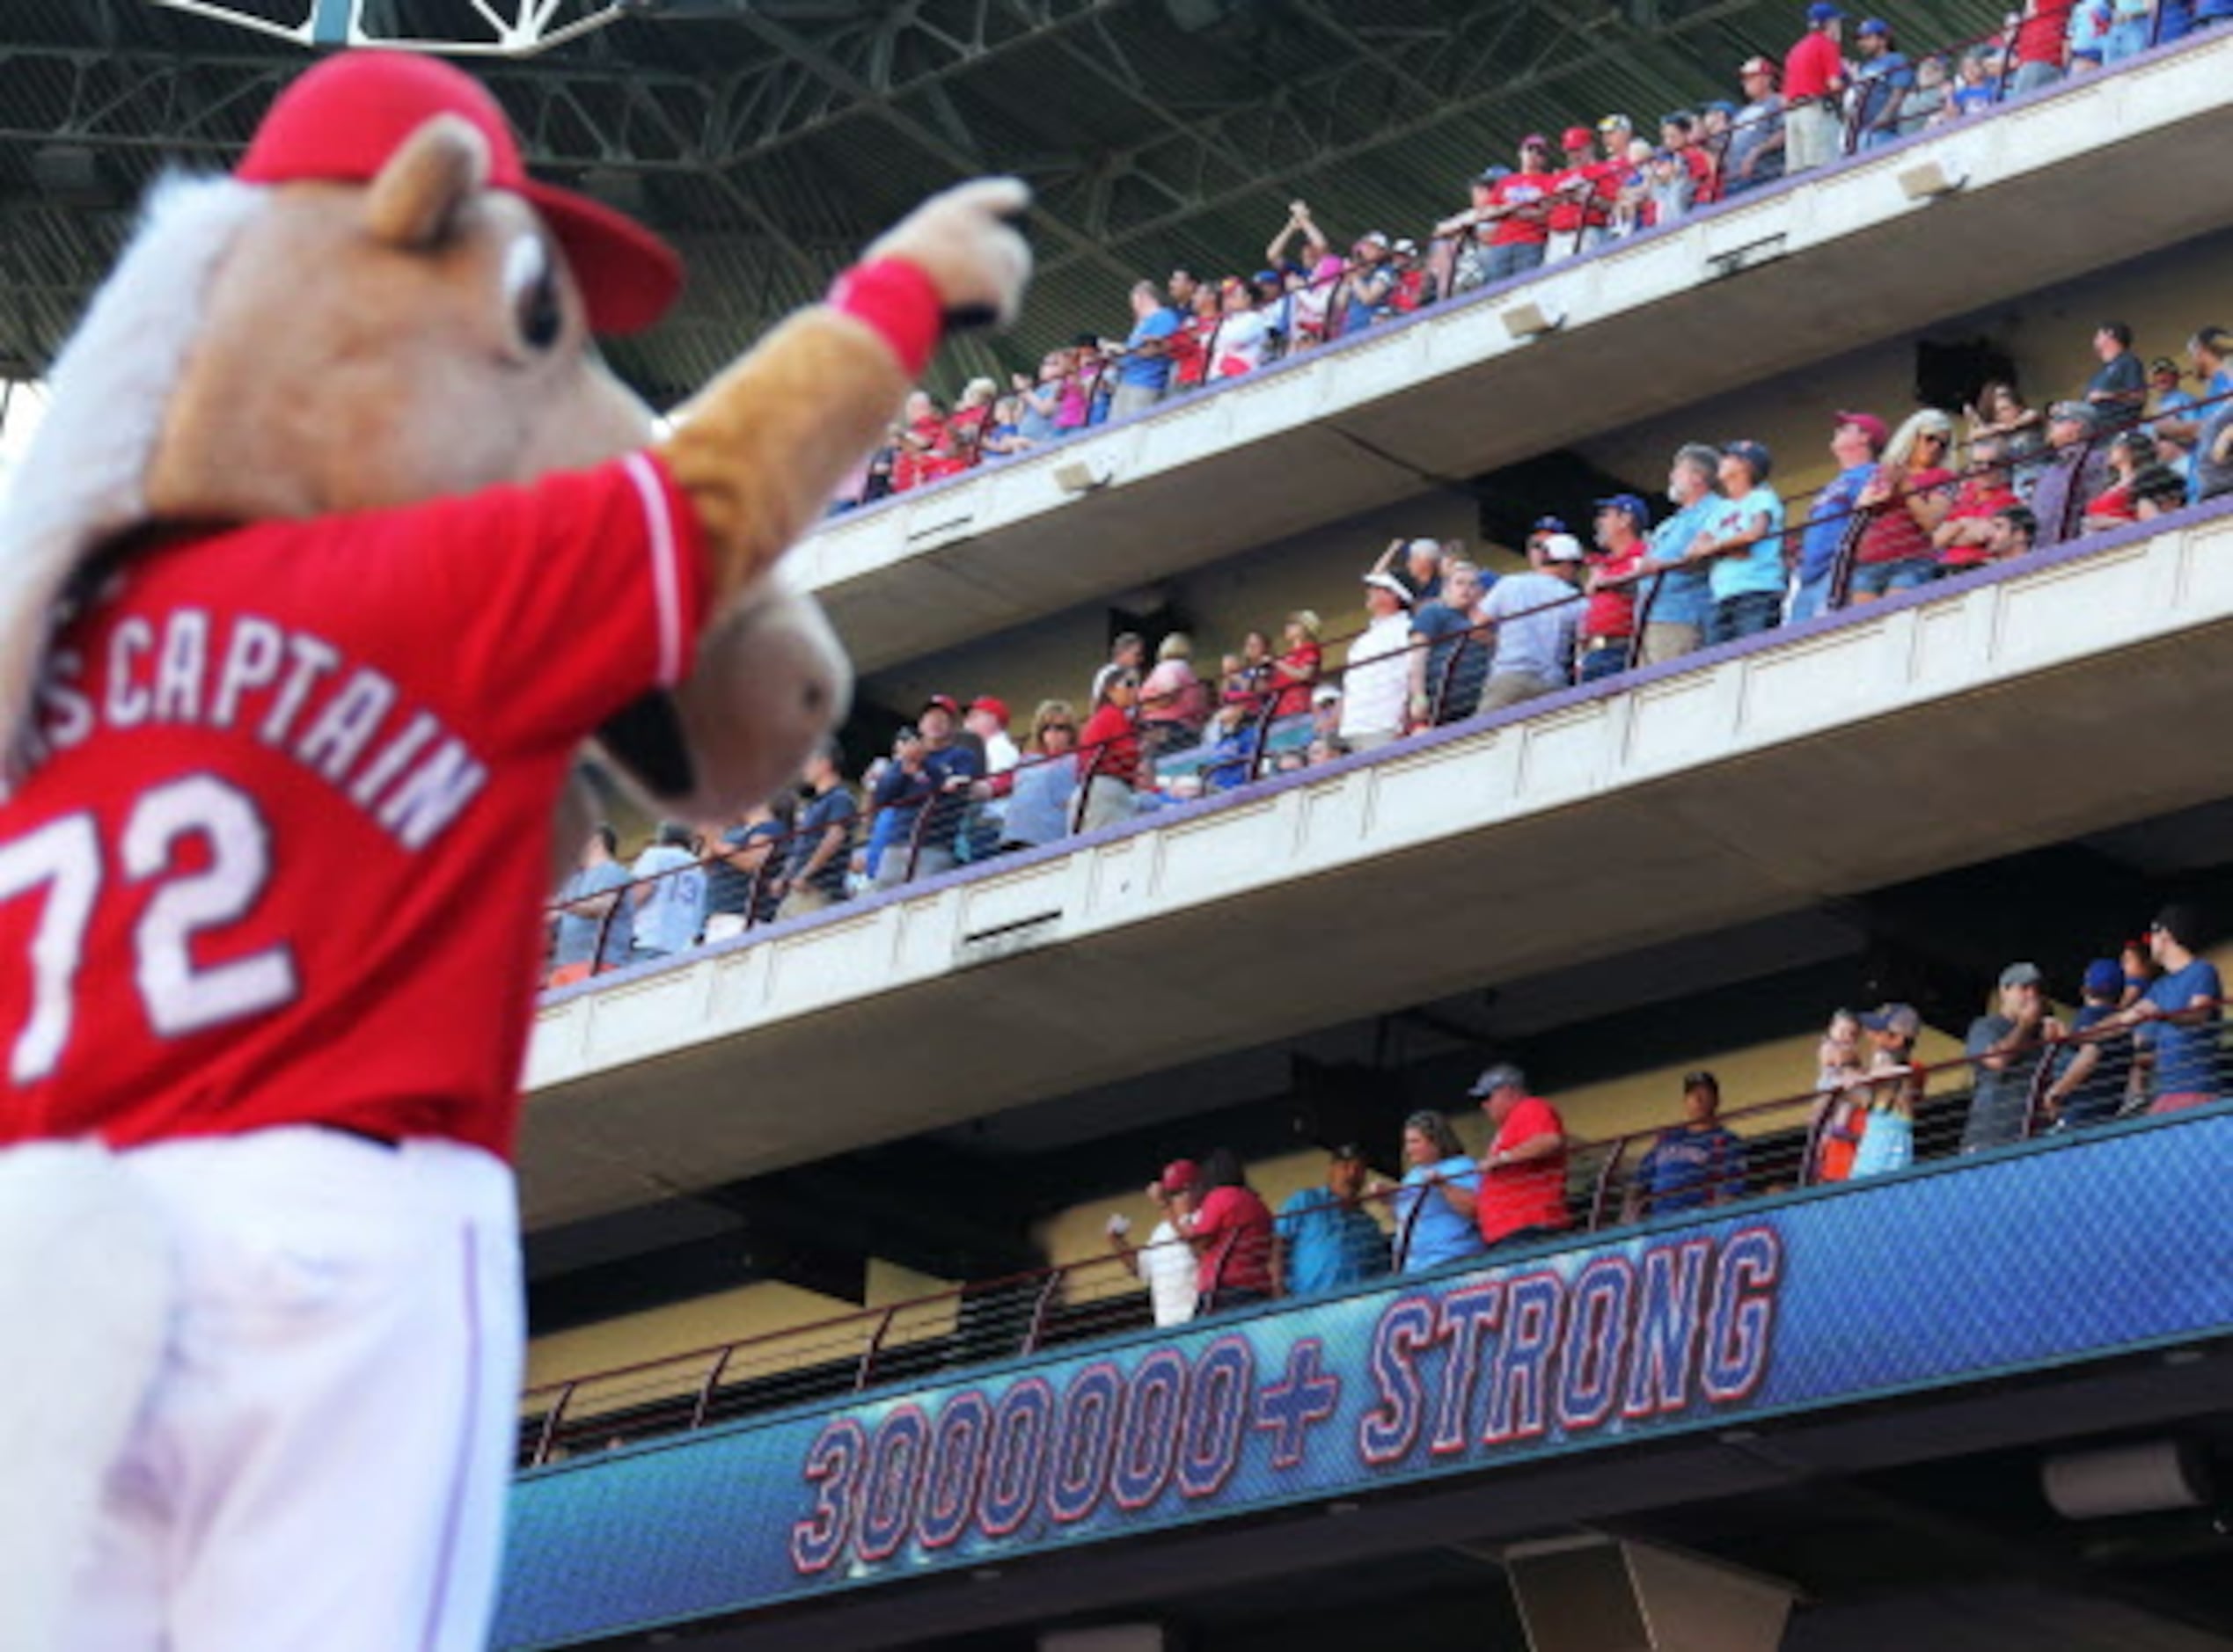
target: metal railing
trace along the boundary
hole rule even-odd
[[[2147,1111],[2150,1095],[2147,1054],[2135,1047],[2111,1066],[2117,1093],[2058,1111],[2048,1100],[2079,1049],[2104,1042],[2100,1027],[2082,1034],[2046,1033],[2007,1055],[1900,1064],[1891,1052],[1825,1086],[1716,1113],[1708,1122],[1680,1117],[1594,1140],[1566,1138],[1551,1173],[1561,1197],[1563,1225],[1527,1238],[1590,1235],[1883,1174],[1975,1151],[2021,1145],[2045,1135],[2081,1141],[2090,1128]],[[519,1459],[523,1467],[791,1406],[843,1399],[875,1388],[942,1379],[961,1370],[1107,1335],[1145,1330],[1153,1321],[1146,1280],[1153,1246],[990,1281],[531,1388],[521,1398]],[[1386,1240],[1380,1266],[1359,1268],[1353,1283],[1361,1287],[1387,1274],[1488,1264],[1503,1253],[1485,1241],[1465,1243],[1429,1264],[1413,1240],[1446,1183],[1416,1170],[1409,1184],[1376,1179],[1355,1202]],[[1880,1129],[1910,1138],[1879,1172],[1848,1147]],[[1214,1288],[1231,1253],[1200,1259],[1182,1237],[1181,1262]],[[2219,1071],[2228,1063],[2221,1004],[2206,1012]],[[1479,1177],[1484,1203],[1512,1186],[1509,1167]],[[1399,1151],[1392,1143],[1380,1161],[1393,1170]]]

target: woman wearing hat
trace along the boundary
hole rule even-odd
[[[1136,812],[1135,794],[1142,780],[1144,766],[1136,721],[1141,681],[1136,668],[1110,662],[1097,672],[1093,687],[1094,711],[1080,735],[1076,763],[1083,790],[1078,830],[1087,832],[1130,820]]]

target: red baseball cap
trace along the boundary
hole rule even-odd
[[[670,306],[682,287],[682,262],[672,248],[644,227],[592,199],[534,181],[527,174],[509,120],[488,90],[464,72],[433,58],[393,50],[342,53],[316,64],[285,88],[269,108],[234,174],[246,183],[270,185],[296,181],[370,182],[410,135],[431,117],[446,113],[461,117],[480,132],[489,146],[491,186],[518,194],[536,207],[561,247],[583,295],[592,328],[602,333],[626,333],[651,325]]]
[[[1565,150],[1587,149],[1593,146],[1594,137],[1589,128],[1577,126],[1566,129],[1563,135],[1562,144]]]
[[[1178,1193],[1191,1189],[1198,1180],[1198,1168],[1193,1161],[1184,1159],[1173,1161],[1165,1166],[1158,1182],[1165,1193]]]
[[[971,703],[969,709],[971,713],[986,712],[995,717],[1004,726],[1010,721],[1010,712],[1005,702],[997,697],[987,695],[979,697]]]
[[[1882,419],[1871,413],[1841,411],[1834,416],[1841,426],[1849,424],[1862,430],[1868,437],[1876,451],[1881,452],[1889,442],[1890,428]]]
[[[962,710],[958,703],[953,697],[943,694],[933,694],[926,700],[921,709],[925,711],[934,708],[941,709],[957,720],[962,716]]]

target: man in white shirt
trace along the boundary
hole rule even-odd
[[[1160,1329],[1182,1324],[1193,1318],[1198,1298],[1197,1260],[1191,1246],[1181,1233],[1179,1225],[1194,1207],[1198,1193],[1199,1173],[1192,1160],[1179,1159],[1167,1166],[1160,1176],[1146,1192],[1163,1214],[1145,1247],[1133,1247],[1129,1239],[1129,1223],[1121,1215],[1111,1218],[1108,1231],[1111,1247],[1129,1269],[1147,1285],[1154,1322]]]
[[[640,854],[630,870],[635,883],[630,894],[635,907],[633,958],[641,961],[686,951],[696,945],[704,914],[707,875],[692,845],[692,835],[687,825],[668,821],[661,824],[655,841]]]
[[[1378,571],[1364,575],[1369,625],[1351,645],[1343,674],[1343,693],[1339,736],[1351,751],[1365,750],[1387,742],[1402,734],[1410,680],[1411,596],[1409,588],[1392,574]]]
[[[985,779],[971,789],[980,800],[970,831],[972,860],[990,856],[1003,840],[1007,796],[1013,784],[1010,775],[1021,758],[1020,749],[1008,733],[1009,710],[1003,699],[986,694],[970,702],[963,719],[963,729],[980,742],[984,749]]]

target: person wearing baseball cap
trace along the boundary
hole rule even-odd
[[[1329,1150],[1323,1185],[1298,1188],[1281,1206],[1275,1219],[1272,1271],[1283,1297],[1315,1296],[1357,1284],[1387,1273],[1390,1262],[1388,1236],[1363,1202],[1371,1170],[1362,1148],[1344,1143]]]
[[[1741,64],[1739,74],[1746,101],[1734,113],[1722,164],[1722,193],[1725,199],[1779,179],[1784,172],[1784,100],[1776,90],[1777,69],[1773,60],[1757,55]]]
[[[1859,1088],[1866,1098],[1866,1117],[1859,1145],[1853,1157],[1849,1180],[1891,1173],[1907,1168],[1914,1160],[1914,1114],[1923,1091],[1926,1076],[1915,1066],[1914,1048],[1922,1023],[1912,1005],[1890,1001],[1858,1018],[1872,1048],[1867,1068],[1871,1081]]]
[[[1900,136],[1900,114],[1915,87],[1915,74],[1905,55],[1895,48],[1891,26],[1882,18],[1871,18],[1862,22],[1856,35],[1857,61],[1853,74],[1858,103],[1853,119],[1861,148],[1883,147]]]
[[[1884,420],[1871,413],[1840,411],[1836,414],[1828,450],[1839,468],[1836,475],[1818,493],[1801,530],[1794,588],[1788,622],[1796,625],[1815,618],[1827,610],[1841,549],[1846,538],[1860,494],[1872,479],[1891,433]]]
[[[960,835],[967,816],[972,786],[985,776],[985,760],[975,742],[959,739],[962,707],[953,697],[940,692],[926,698],[916,723],[920,739],[885,768],[871,794],[871,813],[890,817],[890,846],[878,860],[875,881],[881,889],[949,871],[961,863]]]
[[[2049,451],[2045,464],[2035,472],[2030,504],[2039,524],[2034,544],[2039,549],[2062,543],[2076,530],[2084,505],[2103,491],[2108,478],[2108,444],[2101,439],[2103,422],[2099,408],[2081,399],[2054,402],[2048,411],[2046,431]]]
[[[2081,1006],[2069,1026],[2070,1044],[2050,1057],[2053,1076],[2042,1095],[2042,1110],[2055,1131],[2069,1131],[2113,1121],[2127,1102],[2136,1055],[2133,1033],[2127,1027],[2102,1027],[2116,1017],[2127,985],[2123,968],[2117,959],[2103,957],[2090,961],[2083,974]]]
[[[1971,1061],[1972,1098],[1960,1144],[1963,1154],[2014,1144],[2027,1137],[2035,1078],[2051,1047],[2067,1035],[2046,998],[2045,976],[2035,963],[2022,961],[2008,964],[1998,978],[1996,1008],[1973,1020],[1966,1036],[1965,1053]]]
[[[1120,1213],[1109,1217],[1106,1231],[1111,1248],[1130,1272],[1147,1284],[1154,1322],[1159,1329],[1183,1324],[1194,1318],[1197,1299],[1196,1259],[1182,1232],[1182,1224],[1194,1209],[1200,1191],[1200,1171],[1193,1160],[1173,1159],[1147,1187],[1145,1196],[1160,1217],[1144,1247],[1136,1247],[1130,1239],[1131,1220]]]
[[[1717,476],[1722,503],[1710,515],[1687,553],[1688,560],[1707,565],[1712,603],[1706,640],[1709,646],[1730,642],[1774,628],[1781,621],[1787,579],[1783,556],[1784,511],[1780,497],[1767,485],[1773,463],[1768,448],[1756,441],[1740,439],[1723,445]]]
[[[1531,536],[1527,550],[1529,571],[1499,578],[1482,605],[1481,619],[1493,623],[1493,653],[1478,710],[1489,713],[1569,686],[1582,606],[1578,587],[1584,571],[1581,543],[1563,530]]]
[[[1806,32],[1786,55],[1783,75],[1785,112],[1787,174],[1797,174],[1825,164],[1837,157],[1841,149],[1842,128],[1840,102],[1847,81],[1841,46],[1843,12],[1828,0],[1817,0],[1806,11]]]
[[[1410,675],[1411,589],[1391,572],[1375,571],[1363,576],[1369,621],[1365,630],[1351,643],[1343,678],[1343,698],[1337,735],[1351,750],[1365,750],[1387,742],[1403,733]]]
[[[1593,534],[1598,554],[1592,559],[1585,581],[1587,598],[1578,628],[1578,680],[1591,683],[1628,669],[1633,653],[1638,615],[1637,574],[1648,550],[1644,537],[1651,528],[1649,508],[1638,495],[1622,493],[1597,501]]]
[[[1575,125],[1563,134],[1563,165],[1554,173],[1550,186],[1554,201],[1548,220],[1549,235],[1544,262],[1558,262],[1592,250],[1603,241],[1613,169],[1595,158],[1593,135],[1588,128]]]
[[[982,860],[996,853],[1005,838],[1006,803],[1013,784],[1013,772],[1021,759],[1021,749],[1009,734],[1010,711],[1005,701],[996,696],[980,695],[972,700],[961,718],[963,739],[976,743],[984,766],[985,783],[972,790],[981,797],[967,827],[971,861]]]

